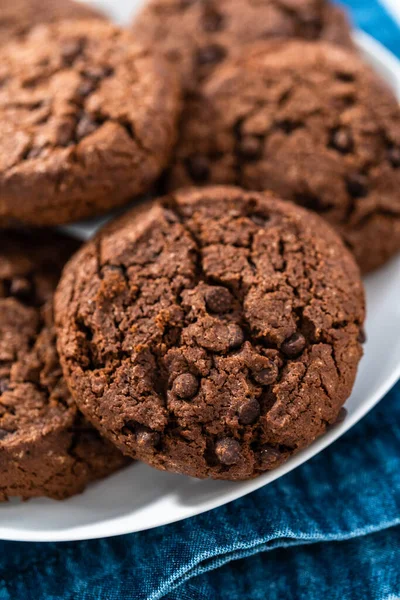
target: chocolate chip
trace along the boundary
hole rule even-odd
[[[337,79],[341,81],[349,83],[355,81],[355,78],[353,74],[349,72],[345,72],[341,71],[342,72],[338,72],[335,74]]]
[[[256,382],[264,386],[273,384],[277,380],[278,374],[278,368],[275,364],[271,362],[270,366],[264,368],[258,372],[253,373],[253,376]]]
[[[179,397],[183,399],[190,399],[195,396],[198,390],[199,386],[198,380],[195,376],[190,373],[185,373],[180,375],[174,380],[173,387],[173,392]]]
[[[208,290],[205,295],[206,306],[208,310],[212,313],[221,314],[228,312],[231,308],[233,299],[231,293],[226,288],[217,286],[219,287],[214,287]]]
[[[179,222],[179,220],[178,216],[173,212],[174,211],[167,208],[164,208],[163,215],[166,221],[171,224],[174,224]]]
[[[289,135],[294,131],[299,128],[303,127],[303,123],[296,121],[292,121],[288,119],[284,119],[286,120],[279,121],[276,125],[283,131],[288,135]]]
[[[27,279],[23,277],[16,277],[11,281],[10,290],[10,294],[15,297],[21,300],[27,300],[31,294],[33,289],[31,282]]]
[[[82,37],[81,39],[72,39],[64,42],[62,45],[60,50],[62,59],[69,65],[72,65],[73,63],[82,51],[84,47],[85,41]]]
[[[31,159],[33,159],[39,157],[42,152],[43,149],[38,147],[35,147],[31,148],[26,157],[26,158]]]
[[[207,32],[216,32],[221,30],[223,25],[223,16],[215,11],[208,11],[203,17],[203,29]]]
[[[349,193],[352,197],[357,198],[365,197],[368,192],[368,179],[365,175],[356,173],[352,175],[347,179],[347,188]]]
[[[9,389],[9,383],[10,383],[8,379],[1,379],[0,382],[0,395],[1,395]]]
[[[400,167],[400,148],[398,147],[393,147],[388,150],[388,157],[393,167],[397,168]]]
[[[268,444],[262,446],[259,454],[259,458],[261,466],[264,470],[274,469],[282,460],[282,453],[276,448]]]
[[[252,220],[254,224],[260,227],[264,227],[269,220],[269,217],[267,216],[255,214],[253,215],[251,215],[250,219]]]
[[[353,147],[353,142],[352,138],[350,134],[346,129],[341,128],[334,131],[331,138],[331,144],[333,148],[344,154],[350,152]]]
[[[366,343],[367,339],[367,336],[364,327],[362,327],[359,332],[357,340],[360,344],[362,344]]]
[[[258,400],[254,399],[249,399],[244,402],[240,407],[238,411],[239,418],[239,422],[243,425],[249,425],[255,423],[258,419],[260,415],[260,406]]]
[[[221,61],[224,57],[226,53],[224,49],[220,46],[215,44],[214,45],[210,45],[202,48],[198,50],[197,61],[199,65],[210,65],[215,64]]]
[[[88,115],[84,114],[81,118],[77,126],[76,131],[76,137],[78,141],[94,132],[98,128],[98,124]]]
[[[216,455],[221,463],[228,466],[236,464],[240,461],[241,457],[241,447],[239,443],[232,438],[225,438],[217,441],[215,447],[215,451]]]
[[[210,170],[209,163],[207,158],[201,155],[193,155],[187,159],[186,163],[186,167],[188,172],[190,176],[196,183],[200,183],[204,182],[209,178]]]
[[[335,422],[335,424],[339,424],[345,421],[346,418],[348,413],[347,409],[344,407],[342,407],[339,412],[338,416]]]
[[[8,436],[10,432],[9,432],[5,430],[0,428],[0,440],[1,440]]]
[[[260,158],[262,154],[262,140],[256,137],[252,136],[244,136],[240,141],[238,147],[239,152],[242,157],[247,160],[256,160]]]
[[[93,67],[88,67],[84,70],[83,74],[87,77],[93,80],[98,81],[110,76],[114,73],[114,68],[107,66],[91,66]]]
[[[84,98],[88,96],[94,91],[96,87],[96,83],[93,81],[89,79],[84,79],[80,84],[78,88],[78,94],[82,97]]]
[[[154,448],[156,446],[160,443],[161,437],[159,433],[151,430],[145,427],[138,426],[136,433],[136,442],[139,448],[146,449]]]
[[[306,345],[306,341],[304,337],[301,333],[297,332],[291,336],[283,342],[281,349],[284,354],[289,357],[295,357],[299,355],[304,349]]]
[[[230,350],[236,349],[242,345],[244,341],[244,334],[242,329],[239,325],[232,323],[234,324],[229,324],[227,329],[228,331],[228,345]]]
[[[75,125],[74,121],[72,120],[66,120],[60,123],[58,126],[56,134],[56,144],[63,146],[68,146],[71,142],[73,138],[74,131]]]

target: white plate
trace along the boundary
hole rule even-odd
[[[139,531],[178,521],[217,507],[243,496],[273,481],[297,467],[318,453],[342,435],[366,414],[386,393],[394,384],[400,376],[400,256],[379,272],[366,279],[368,301],[367,342],[353,393],[346,405],[348,416],[343,423],[334,427],[310,447],[288,461],[285,465],[250,482],[237,483],[195,480],[182,476],[159,472],[143,464],[136,464],[102,482],[92,485],[81,495],[63,502],[40,499],[22,503],[15,501],[0,506],[0,539],[27,541],[62,541],[98,538]],[[356,39],[367,58],[393,86],[400,98],[400,63],[375,41],[363,34],[357,32]],[[89,231],[88,226],[80,225],[74,230],[84,236]],[[108,5],[116,8],[126,6],[126,2],[109,1]]]

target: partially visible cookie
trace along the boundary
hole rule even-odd
[[[65,19],[104,19],[102,13],[86,3],[78,2],[71,0],[0,0],[0,44],[25,35],[31,29],[38,24],[59,21]]]
[[[343,10],[323,0],[150,0],[133,22],[133,30],[137,39],[147,44],[168,60],[181,76],[186,90],[192,90],[219,65],[230,59],[241,57],[244,45],[258,40],[274,38],[286,38],[323,39],[353,48],[349,24]]]
[[[102,439],[77,410],[63,378],[57,352],[52,315],[52,296],[64,263],[78,245],[69,238],[42,232],[34,236],[28,234],[6,233],[1,234],[0,259],[0,502],[16,495],[25,499],[37,496],[47,496],[58,500],[81,492],[90,481],[104,477],[126,464],[126,459],[110,444]]]
[[[128,202],[132,197],[148,190],[166,165],[175,140],[177,119],[180,106],[178,85],[162,62],[154,59],[150,51],[138,46],[132,34],[107,23],[92,21],[69,21],[36,27],[22,42],[6,44],[0,50],[0,227],[18,222],[33,225],[61,224],[95,215]]]
[[[320,217],[266,193],[252,193],[225,187],[177,192],[145,211],[131,213],[107,227],[77,253],[65,269],[55,297],[59,352],[67,381],[80,408],[99,430],[124,452],[158,468],[202,478],[240,480],[252,478],[283,463],[288,457],[309,444],[334,422],[351,391],[360,358],[364,312],[364,295],[358,267],[334,231]]]
[[[259,43],[238,60],[231,62],[215,72],[196,97],[187,103],[174,165],[169,181],[169,188],[174,189],[184,185],[235,184],[253,190],[271,189],[284,198],[311,209],[320,214],[336,228],[355,255],[364,273],[382,265],[400,248],[400,110],[394,94],[356,54],[330,44],[299,41]]]

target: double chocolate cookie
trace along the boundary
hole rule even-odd
[[[130,213],[107,227],[77,253],[66,268],[55,297],[58,344],[64,372],[78,405],[98,429],[123,451],[156,467],[197,477],[237,480],[252,478],[283,463],[292,454],[309,444],[333,423],[351,391],[362,351],[360,343],[364,318],[364,293],[356,263],[335,232],[317,216],[267,193],[249,193],[234,187],[179,191],[146,210]]]
[[[3,46],[0,50],[0,226],[7,226],[16,222],[34,225],[60,224],[98,214],[129,201],[132,197],[148,190],[167,163],[174,143],[179,106],[179,87],[161,61],[155,60],[149,51],[136,44],[133,35],[101,21],[69,21],[36,27],[24,41]]]
[[[63,264],[78,245],[68,238],[41,232],[36,236],[6,232],[1,235],[0,260],[0,502],[16,495],[25,498],[44,496],[60,499],[82,491],[88,482],[111,473],[128,462],[112,445],[102,439],[77,410],[63,378],[56,348],[52,314],[52,298]]]
[[[379,267],[400,248],[400,110],[394,94],[356,54],[326,43],[311,43],[302,41],[261,43],[255,46],[241,59],[230,63],[215,72],[192,101],[187,104],[175,161],[169,181],[169,189],[191,184],[230,183],[254,190],[271,189],[284,198],[311,209],[320,214],[334,226],[355,255],[363,273]]]
[[[90,6],[86,3],[77,2],[72,0],[0,0],[0,44],[25,35],[37,24],[54,22],[66,19],[102,19],[105,17],[101,13]]]
[[[188,90],[192,90],[219,65],[232,58],[240,57],[245,44],[263,39],[276,38],[285,38],[324,39],[342,45],[352,47],[350,28],[345,15],[341,9],[323,0],[217,0],[150,0],[133,23],[133,28],[136,38],[158,51],[180,73],[184,86]]]

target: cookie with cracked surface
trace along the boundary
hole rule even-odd
[[[185,185],[234,184],[253,190],[270,189],[282,196],[319,213],[335,227],[356,257],[364,274],[380,266],[400,249],[400,111],[395,95],[356,54],[325,43],[313,44],[293,40],[284,44],[278,42],[255,45],[242,60],[235,61],[215,72],[192,102],[187,104],[175,161],[168,185],[171,190]]]
[[[343,10],[323,0],[217,0],[150,0],[133,22],[133,30],[137,39],[151,45],[159,54],[166,58],[181,76],[185,89],[192,90],[218,66],[230,59],[240,57],[246,44],[269,38],[287,38],[322,39],[353,48],[349,24]]]
[[[119,449],[158,468],[202,478],[241,480],[251,478],[284,462],[290,455],[309,444],[334,421],[351,391],[362,352],[359,337],[364,317],[364,295],[357,265],[334,231],[320,217],[265,193],[249,193],[234,187],[179,191],[146,211],[132,212],[109,226],[80,250],[66,267],[55,297],[56,321],[60,356],[67,381],[82,411]]]
[[[78,246],[76,242],[62,236],[45,233],[35,236],[27,234],[3,233],[1,237],[0,258],[0,502],[14,496],[28,498],[40,496],[62,499],[82,491],[89,481],[101,478],[123,466],[127,461],[110,443],[102,439],[76,408],[63,378],[57,354],[52,314],[52,297],[64,263]]]
[[[105,19],[104,15],[99,11],[85,3],[85,4],[71,0],[0,0],[0,44],[19,38],[27,34],[35,25],[69,19]]]
[[[35,27],[24,41],[3,46],[0,55],[0,226],[7,226],[16,222],[39,226],[64,223],[99,214],[129,201],[132,197],[148,190],[166,165],[175,139],[180,90],[178,84],[170,76],[168,67],[135,42],[133,35],[105,22],[93,21],[69,21]]]

